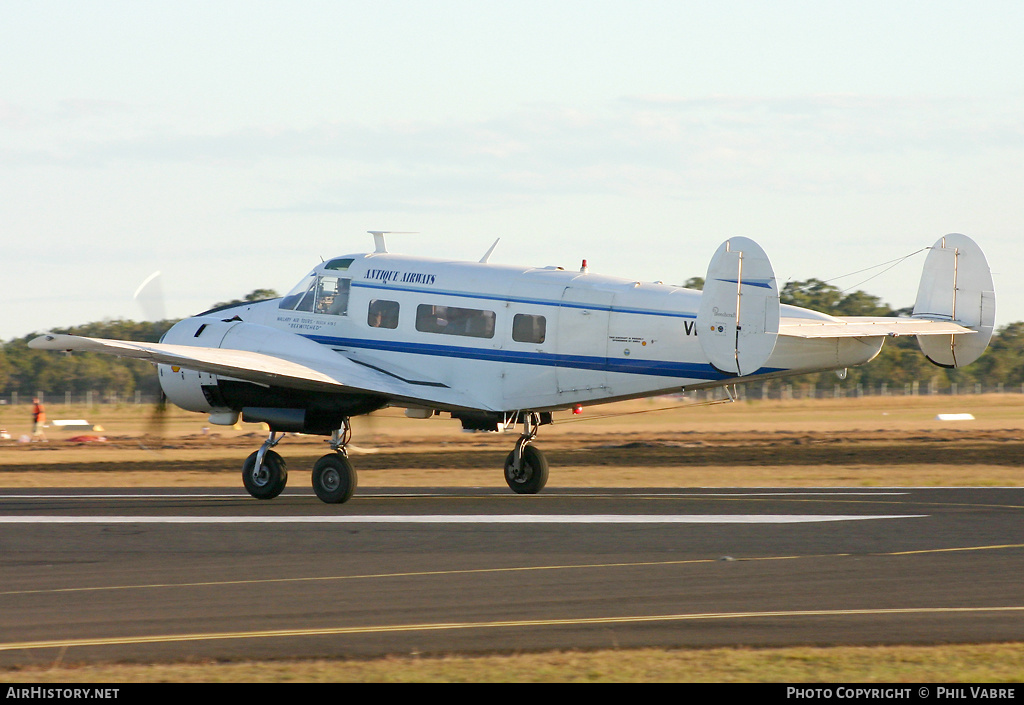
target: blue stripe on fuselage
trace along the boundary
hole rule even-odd
[[[709,364],[637,359],[612,359],[607,357],[559,354],[530,351],[520,351],[421,343],[313,335],[304,335],[311,340],[329,346],[367,349],[380,351],[507,363],[560,367],[629,374],[706,380],[715,381],[728,379],[733,376],[721,373]],[[764,372],[776,371],[763,368]]]

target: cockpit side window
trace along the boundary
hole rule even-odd
[[[332,276],[318,276],[313,275],[308,279],[303,281],[281,300],[279,308],[289,310],[312,312],[322,314],[343,316],[347,315],[351,279]]]
[[[321,276],[318,282],[314,312],[323,314],[345,316],[347,312],[350,286],[351,280],[330,276]]]

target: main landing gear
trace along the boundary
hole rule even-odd
[[[318,498],[327,503],[343,503],[351,497],[357,486],[357,474],[347,456],[347,445],[351,438],[351,426],[346,418],[341,428],[332,433],[330,446],[334,452],[322,456],[314,465],[312,473],[312,486]],[[286,465],[282,457],[271,449],[283,439],[283,434],[272,432],[259,450],[251,454],[243,464],[242,472],[243,484],[250,495],[258,499],[271,499],[277,497],[285,488],[287,481]]]
[[[351,497],[357,486],[357,474],[347,456],[347,445],[351,438],[351,427],[346,417],[341,429],[334,431],[329,445],[334,452],[323,456],[314,464],[312,475],[312,483],[315,494],[325,503],[344,503]]]
[[[517,494],[534,494],[543,490],[548,478],[548,463],[544,456],[532,443],[542,423],[550,423],[550,419],[533,412],[522,412],[523,432],[504,461],[504,475],[508,486]],[[347,447],[352,435],[349,419],[345,417],[341,427],[333,432],[330,442],[331,452],[317,460],[312,469],[312,486],[317,497],[325,503],[343,503],[350,499],[357,486],[357,474],[347,455]],[[261,447],[246,458],[242,470],[243,483],[249,494],[258,499],[272,499],[281,494],[287,484],[287,470],[285,460],[273,449],[284,437],[284,433],[272,432]]]
[[[258,499],[271,499],[277,497],[285,488],[287,481],[287,472],[285,460],[276,452],[270,449],[279,443],[283,435],[273,431],[259,450],[249,455],[243,464],[242,476],[245,489],[254,497]]]

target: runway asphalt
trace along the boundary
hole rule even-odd
[[[0,665],[122,660],[153,661],[206,658],[358,657],[384,654],[506,652],[555,649],[785,645],[972,643],[1024,640],[1024,490],[1020,488],[936,488],[656,490],[550,489],[531,497],[493,489],[363,489],[345,505],[325,505],[301,487],[270,501],[253,500],[239,488],[217,490],[0,490]]]

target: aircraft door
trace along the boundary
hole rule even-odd
[[[583,401],[597,395],[606,396],[608,388],[608,337],[610,313],[615,293],[588,288],[568,286],[564,289],[561,304],[558,311],[556,349],[558,356],[557,377],[559,397],[568,402]]]

